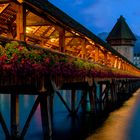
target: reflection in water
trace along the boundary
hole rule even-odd
[[[140,132],[139,134],[140,126],[140,120],[138,120],[138,116],[140,119],[140,104],[138,101],[140,98],[140,89],[136,91],[136,92],[133,96],[133,97],[129,99],[129,100],[125,102],[121,108],[111,113],[110,114],[106,121],[104,123],[102,127],[96,130],[97,131],[86,139],[87,140],[136,140],[140,139]],[[135,124],[136,122],[137,126]],[[134,116],[132,115],[135,114]],[[138,129],[137,127],[138,125]],[[133,133],[134,132],[136,133]]]
[[[87,140],[137,140],[136,136],[140,137],[138,132],[136,131],[140,130],[140,108],[140,103],[134,103],[136,102],[136,98],[139,98],[137,93],[132,98],[128,101],[119,109],[111,113],[110,114],[108,118],[101,127],[96,130],[97,131],[94,130],[96,126],[96,121],[94,117],[89,115],[90,114],[83,114],[82,115],[81,110],[75,118],[71,117],[66,109],[58,97],[55,94],[54,101],[55,99],[54,109],[54,113],[52,122],[53,124],[53,140],[85,140],[87,136],[87,135],[91,134],[92,135],[87,138]],[[39,105],[31,122],[31,123],[30,127],[25,137],[25,140],[43,140],[42,133],[41,121],[40,112],[40,107]],[[20,129],[22,130],[23,127],[32,107],[34,102],[36,98],[36,96],[19,95],[20,105]],[[0,98],[0,109],[3,114],[4,117],[7,125],[10,126],[10,106],[9,101],[10,103],[10,96],[8,95],[2,95],[1,93]],[[70,95],[70,91],[66,92],[63,92],[62,95],[64,95],[64,99],[67,101],[69,106],[70,106]],[[3,140],[4,138],[3,130],[2,130],[0,126],[0,140]],[[79,101],[81,96],[80,91],[76,100]],[[132,118],[130,114],[133,114],[134,111],[134,115]],[[123,134],[128,134],[127,137]],[[136,108],[135,109],[134,104],[136,104]],[[127,123],[130,122],[131,124]],[[139,91],[136,92],[138,93]]]
[[[139,140],[140,138],[140,95],[137,99],[136,107],[133,114],[130,122],[128,128],[128,135],[127,140]]]

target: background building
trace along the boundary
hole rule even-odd
[[[135,66],[140,67],[140,52],[136,52],[138,53],[134,53],[134,57],[133,61],[134,65],[137,65]]]
[[[125,20],[123,16],[120,16],[120,17],[115,25],[109,34],[106,40],[111,46],[112,47],[125,57],[130,61],[133,62],[133,48],[135,44],[136,38],[132,31],[131,30]]]

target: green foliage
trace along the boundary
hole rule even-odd
[[[5,50],[0,44],[0,56],[4,55],[5,54]]]
[[[26,54],[26,58],[28,59],[33,63],[37,63],[42,61],[44,55],[42,55],[42,53],[40,51],[36,50],[30,50],[32,51],[28,51]]]
[[[89,70],[93,68],[94,66],[94,64],[86,61],[84,61],[80,59],[77,59],[73,61],[73,63],[77,68],[82,69],[84,68],[85,69]]]

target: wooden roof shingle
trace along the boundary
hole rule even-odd
[[[123,40],[122,39],[132,40],[136,41],[135,35],[133,33],[126,22],[123,16],[120,16],[120,17],[117,22],[114,26],[110,33],[109,34],[106,40],[108,41],[111,40],[121,40],[119,39]]]

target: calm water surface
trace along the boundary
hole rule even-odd
[[[138,90],[137,90],[129,100],[124,103],[122,107],[110,113],[108,117],[100,128],[96,129],[96,131],[85,140],[139,140],[140,138],[140,89]]]
[[[109,114],[108,118],[106,119],[100,127],[96,128],[96,122],[93,117],[88,114],[84,115],[79,111],[78,115],[74,118],[71,117],[58,97],[55,95],[54,113],[53,120],[53,136],[52,140],[107,140],[136,140],[140,139],[140,94],[139,96],[140,90],[138,90],[131,99],[124,103],[123,107]],[[32,120],[31,123],[30,127],[25,137],[25,140],[43,140],[42,133],[41,121],[40,112],[40,107],[38,107]],[[20,113],[19,111],[20,117],[20,129],[22,130],[23,127],[29,113],[34,102],[36,98],[36,96],[32,96],[23,95],[19,96],[20,104]],[[6,121],[8,127],[10,127],[10,103],[9,105],[10,100],[10,96],[8,95],[2,95],[1,93],[0,98],[0,109]],[[69,94],[65,92],[62,93],[65,99],[68,103],[70,106],[69,95],[71,94]],[[4,136],[3,131],[0,126],[0,140],[4,140]],[[77,99],[77,103],[80,99],[80,93],[78,93],[79,95]]]

